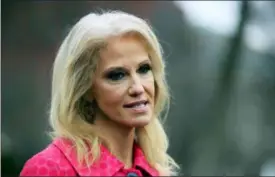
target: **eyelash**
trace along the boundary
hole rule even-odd
[[[107,79],[114,81],[117,81],[122,79],[126,76],[124,75],[127,75],[127,72],[123,71],[117,71],[113,70],[115,71],[111,71],[107,74],[106,78],[107,76]],[[137,71],[138,73],[144,75],[148,73],[152,69],[150,65],[148,64],[144,64],[140,66]]]
[[[126,74],[125,72],[121,71],[110,71],[107,75],[107,79],[114,81],[117,81],[122,79]]]
[[[147,73],[152,69],[150,65],[148,64],[144,64],[140,66],[138,70],[139,73],[142,74],[146,74]],[[145,72],[144,70],[145,68]]]

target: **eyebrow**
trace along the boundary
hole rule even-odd
[[[144,64],[148,64],[146,63],[151,64],[151,60],[149,59],[147,59],[145,60],[141,62],[140,62],[138,66],[140,66]]]
[[[119,66],[112,66],[114,67],[110,67],[103,72],[104,75],[111,71],[115,71],[113,70],[120,71],[124,71],[125,69],[125,67]],[[138,64],[139,67],[144,64],[148,64],[147,63],[151,64],[151,60],[149,59],[147,59],[143,61]]]

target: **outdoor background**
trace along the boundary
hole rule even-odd
[[[57,51],[60,44],[73,24],[90,12],[111,9],[121,10],[135,14],[150,21],[163,46],[167,63],[167,77],[173,98],[170,112],[166,125],[170,140],[169,154],[181,165],[181,172],[187,175],[242,175],[246,174],[263,175],[275,175],[275,2],[269,1],[249,1],[243,2],[231,1],[195,2],[181,1],[177,2],[165,1],[85,1],[80,2],[42,1],[17,2],[13,0],[2,0],[1,39],[2,50],[1,85],[1,118],[1,147],[1,167],[3,176],[10,174],[18,175],[25,161],[33,155],[47,146],[50,140],[47,134],[49,127],[47,114],[50,102],[52,65]]]

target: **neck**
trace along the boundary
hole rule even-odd
[[[96,126],[99,131],[99,136],[103,139],[103,143],[109,148],[113,155],[115,155],[118,159],[124,163],[126,168],[128,168],[132,166],[133,158],[133,147],[135,135],[135,128],[125,127],[111,120],[102,118],[97,118],[95,122]]]

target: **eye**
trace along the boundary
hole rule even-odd
[[[117,81],[123,79],[125,76],[126,75],[125,72],[121,71],[109,71],[111,72],[107,73],[106,78],[113,81]]]
[[[148,64],[144,64],[140,66],[138,70],[138,73],[143,74],[145,74],[149,72],[150,70],[151,72],[151,66]]]

